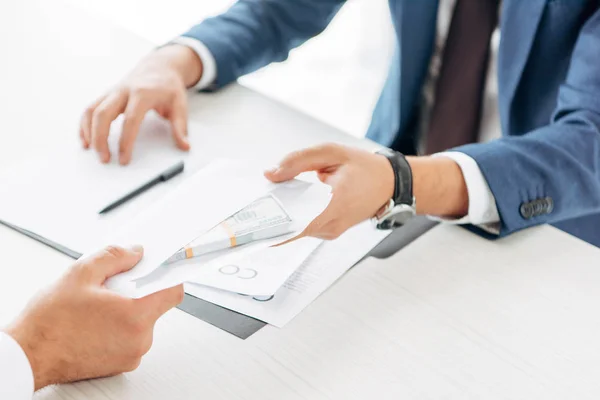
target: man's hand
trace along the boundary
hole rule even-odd
[[[34,374],[35,390],[53,384],[70,382],[99,377],[111,376],[136,369],[142,358],[150,349],[153,339],[153,330],[156,320],[167,311],[181,302],[183,298],[183,288],[179,286],[136,300],[122,297],[104,288],[103,284],[107,278],[130,269],[137,264],[144,254],[141,248],[125,249],[110,247],[89,258],[78,261],[55,285],[32,301],[16,322],[7,331],[22,347],[30,362]]]
[[[111,158],[108,143],[110,125],[119,115],[124,114],[124,124],[119,146],[119,162],[124,165],[130,162],[135,141],[141,124],[147,112],[153,110],[170,121],[175,142],[180,149],[187,151],[190,147],[187,138],[187,101],[186,88],[192,86],[200,79],[202,72],[202,63],[194,51],[184,46],[176,45],[169,45],[150,54],[119,84],[87,108],[81,119],[80,136],[84,148],[92,147],[97,151],[102,162],[107,163]]]
[[[312,222],[300,236],[311,236],[329,240],[337,238],[349,228],[375,215],[378,210],[392,198],[394,189],[394,176],[392,168],[388,160],[383,156],[352,148],[331,144],[303,150],[290,154],[282,161],[278,167],[265,173],[266,178],[274,182],[280,182],[292,179],[302,172],[317,171],[320,180],[332,187],[332,199],[327,209],[316,219]]]
[[[332,199],[327,209],[309,225],[299,237],[310,236],[331,240],[338,237],[348,229],[357,224],[372,217],[392,198],[395,186],[394,172],[389,161],[383,156],[361,150],[334,144],[328,144],[292,153],[286,157],[276,169],[265,172],[265,176],[273,182],[280,182],[292,179],[302,172],[317,171],[320,180],[332,187]],[[444,157],[407,157],[413,173],[413,193],[417,201],[417,213],[446,217],[460,217],[468,212],[468,193],[461,169],[452,159]]]

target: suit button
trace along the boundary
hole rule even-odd
[[[551,197],[547,197],[544,199],[545,205],[545,210],[546,214],[549,214],[553,212],[554,208],[554,203],[552,198]]]
[[[531,219],[533,215],[534,211],[533,204],[531,203],[522,203],[520,207],[520,212],[521,216],[525,219]]]

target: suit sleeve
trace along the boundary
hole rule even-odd
[[[500,236],[505,236],[513,232],[539,224],[554,223],[600,212],[600,12],[596,12],[586,23],[582,29],[571,57],[570,67],[565,82],[560,86],[556,109],[550,124],[521,136],[507,137],[485,144],[463,146],[458,149],[475,159],[486,179],[495,197],[501,221]],[[528,203],[543,198],[541,209],[545,212],[530,212],[537,210],[522,208]]]
[[[222,87],[235,80],[239,77],[274,62],[286,60],[290,51],[323,31],[346,0],[240,0],[222,15],[208,19],[197,25],[182,36],[200,40],[209,50],[215,59],[217,68],[217,78],[212,88]]]

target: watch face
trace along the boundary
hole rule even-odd
[[[377,228],[386,230],[389,229],[393,229],[402,226],[415,216],[415,210],[411,207],[407,205],[398,205],[391,210],[384,216],[378,221]]]

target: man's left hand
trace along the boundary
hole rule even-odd
[[[301,173],[311,171],[317,171],[320,180],[332,187],[332,199],[326,210],[308,226],[299,237],[310,236],[330,240],[337,238],[348,229],[357,224],[374,216],[380,208],[386,204],[392,197],[394,189],[394,175],[391,165],[387,159],[383,156],[361,150],[334,144],[327,144],[320,146],[303,150],[290,154],[282,161],[278,167],[266,172],[265,176],[272,182],[283,182],[294,178]]]

